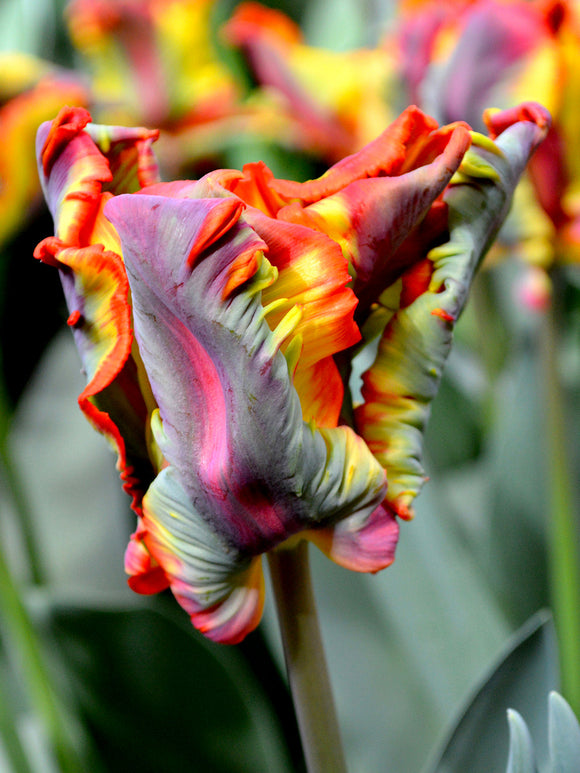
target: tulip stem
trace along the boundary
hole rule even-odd
[[[17,720],[15,713],[12,709],[8,686],[4,684],[4,680],[0,680],[0,737],[2,741],[6,755],[10,762],[12,773],[33,773],[33,770],[26,755],[22,739],[18,731]]]
[[[302,540],[295,548],[272,551],[268,556],[289,682],[297,717],[308,773],[346,773],[346,769],[336,714],[315,604],[308,558],[308,543]]]
[[[553,307],[547,311],[542,331],[541,364],[545,387],[546,422],[550,524],[550,552],[551,591],[555,622],[559,642],[562,692],[576,713],[580,714],[580,565],[578,525],[575,510],[575,502],[577,495],[569,469],[570,463],[564,407],[564,396],[558,376],[557,352],[559,352],[557,312]]]

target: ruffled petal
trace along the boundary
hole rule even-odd
[[[37,135],[38,164],[44,192],[55,222],[56,236],[43,240],[34,251],[36,257],[59,269],[70,315],[68,321],[73,332],[87,378],[87,385],[79,397],[80,406],[87,417],[114,445],[119,455],[119,466],[126,491],[132,496],[134,506],[138,511],[141,497],[155,474],[147,447],[146,430],[151,406],[147,404],[149,393],[144,374],[138,370],[138,353],[134,351],[128,283],[122,259],[118,234],[102,213],[104,204],[115,192],[136,189],[144,182],[157,178],[151,145],[157,133],[149,130],[94,126],[86,109],[64,107],[52,124],[42,124]]]
[[[328,528],[310,532],[305,536],[311,541],[334,562],[352,571],[372,573],[382,570],[394,562],[399,533],[399,525],[394,513],[387,505],[381,504],[369,515],[354,514]]]
[[[266,323],[259,293],[276,275],[261,253],[264,243],[242,218],[234,224],[228,211],[230,230],[200,255],[196,249],[197,233],[205,232],[208,218],[216,224],[215,211],[224,205],[224,199],[168,199],[152,196],[121,196],[109,201],[105,211],[120,232],[133,298],[135,332],[162,418],[155,429],[158,444],[199,514],[224,539],[246,555],[260,554],[303,529],[331,523],[357,511],[371,512],[382,499],[385,488],[384,472],[363,443],[346,427],[318,431],[303,422],[300,403],[280,347],[292,334],[300,316],[292,310],[272,332]],[[242,258],[249,267],[247,281],[227,292],[231,264]],[[188,258],[193,249],[197,256],[192,266]]]
[[[319,178],[302,183],[291,181],[274,179],[270,184],[271,189],[288,201],[297,200],[305,205],[337,193],[354,181],[372,177],[393,176],[401,173],[408,162],[409,154],[417,154],[422,145],[438,127],[437,122],[414,106],[410,106],[375,139],[363,148],[338,162]]]
[[[130,353],[132,339],[130,319],[129,287],[121,259],[116,253],[104,250],[101,244],[82,248],[66,247],[57,251],[55,257],[61,267],[68,267],[70,271],[63,271],[63,285],[68,307],[71,313],[69,320],[88,380],[92,385],[90,392],[96,394],[110,384],[119,373]]]
[[[333,357],[328,357],[307,368],[302,366],[300,360],[294,372],[293,385],[299,396],[302,410],[303,419],[307,422],[313,421],[317,427],[336,427],[339,422],[344,396],[344,387],[341,375]]]
[[[69,246],[83,246],[95,242],[93,232],[101,227],[99,215],[103,193],[134,192],[144,185],[158,181],[157,168],[151,147],[159,132],[146,129],[98,126],[90,123],[90,115],[85,109],[64,107],[54,121],[42,124],[37,133],[37,155],[43,191],[55,223],[55,235]],[[113,250],[115,245],[109,242],[106,247]]]
[[[326,235],[305,227],[272,219],[256,211],[248,210],[246,220],[267,245],[268,260],[278,271],[277,281],[263,290],[262,301],[265,306],[276,303],[276,309],[268,315],[269,324],[274,328],[289,310],[296,306],[301,308],[301,318],[295,329],[295,335],[299,335],[302,341],[301,366],[305,368],[360,341],[360,334],[352,316],[357,305],[357,299],[351,288],[347,286],[351,280],[348,270],[348,264],[337,244]]]
[[[78,398],[80,407],[92,424],[112,442],[119,454],[119,466],[126,490],[137,506],[153,474],[145,439],[148,410],[138,384],[139,378],[131,353],[133,341],[130,315],[129,286],[121,258],[116,253],[106,250],[100,245],[77,248],[65,246],[53,237],[40,242],[34,253],[36,257],[59,268],[64,292],[70,314],[68,319],[87,379],[87,385]]]
[[[113,194],[136,192],[144,187],[158,183],[160,179],[157,161],[153,151],[153,143],[159,138],[159,130],[135,127],[112,126],[91,123],[86,127],[86,131],[106,158],[111,172],[112,178],[106,189]]]
[[[238,551],[214,530],[196,510],[172,468],[166,468],[155,480],[144,498],[141,531],[141,538],[156,566],[160,568],[177,600],[190,616],[192,623],[210,639],[223,643],[235,644],[257,626],[262,615],[264,599],[264,582],[260,558],[251,558]],[[157,579],[162,584],[161,575],[153,575],[149,567],[147,575],[148,584],[145,589],[151,592]],[[144,590],[137,585],[132,584],[135,589]]]
[[[88,243],[82,236],[83,230],[90,230],[94,221],[94,217],[103,185],[113,178],[105,158],[83,130],[90,120],[90,115],[86,110],[63,108],[53,122],[42,124],[38,131],[36,144],[38,163],[44,195],[54,220],[56,237],[69,247]]]
[[[164,570],[152,555],[146,543],[148,533],[141,518],[135,533],[131,535],[130,541],[125,553],[125,571],[129,576],[128,583],[132,590],[138,593],[149,595],[158,593],[168,588],[171,583]]]
[[[463,126],[458,126],[451,132],[444,135],[442,149],[440,133],[435,132],[421,141],[416,161],[422,161],[420,154],[428,149],[430,153],[440,151],[433,160],[418,168],[400,175],[357,180],[350,183],[344,189],[301,210],[291,205],[282,210],[278,216],[287,219],[297,219],[323,231],[339,244],[352,267],[354,275],[353,289],[359,301],[359,315],[401,273],[405,265],[395,258],[395,253],[404,240],[416,229],[447,185],[459,166],[471,142],[469,131]]]
[[[429,163],[448,142],[448,136],[456,127],[443,127],[439,129],[436,121],[414,106],[410,106],[378,136],[361,149],[337,162],[319,178],[305,182],[277,179],[263,162],[246,164],[241,173],[228,170],[205,176],[217,185],[221,185],[251,206],[274,218],[281,217],[292,222],[302,222],[294,216],[288,218],[279,212],[289,205],[298,204],[303,207],[338,193],[355,181],[370,178],[400,175],[421,164]]]
[[[271,171],[262,163],[245,166],[245,173],[228,170],[214,171],[197,182],[183,181],[153,185],[140,192],[145,195],[159,195],[176,198],[197,198],[201,196],[230,197],[233,190],[251,205],[246,211],[245,219],[263,240],[269,261],[277,271],[277,280],[262,287],[262,305],[268,308],[267,321],[271,329],[275,328],[289,311],[298,306],[302,314],[294,329],[294,340],[298,345],[299,360],[295,363],[288,351],[289,366],[294,374],[294,386],[299,395],[305,422],[313,419],[317,426],[336,427],[343,401],[344,385],[332,356],[358,342],[360,333],[352,317],[358,301],[349,285],[351,280],[347,267],[347,260],[333,240],[311,228],[272,219],[262,214],[263,210],[277,209],[285,202],[277,197],[270,198],[268,184],[273,178]],[[242,280],[248,276],[243,268]],[[286,353],[286,343],[280,348]],[[198,246],[203,241],[198,235]],[[235,276],[235,266],[230,270]]]
[[[429,253],[427,257],[432,264],[432,273],[425,289],[411,294],[411,301],[404,308],[399,301],[384,330],[375,362],[363,377],[363,397],[365,402],[355,410],[356,427],[387,471],[389,486],[387,500],[400,517],[412,517],[410,505],[423,483],[422,439],[432,400],[436,393],[444,364],[451,345],[453,326],[465,303],[473,273],[506,215],[514,189],[530,155],[549,129],[549,116],[538,106],[525,106],[510,114],[493,114],[494,126],[503,131],[494,144],[488,139],[475,134],[474,144],[444,198],[449,209],[449,240]],[[404,274],[400,283],[404,287],[407,278]]]

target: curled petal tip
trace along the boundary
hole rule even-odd
[[[397,516],[404,520],[408,521],[413,519],[415,515],[414,509],[410,505],[409,503],[400,498],[391,503],[390,503],[393,509]]]
[[[91,120],[91,115],[85,108],[64,106],[52,123],[41,152],[43,170],[45,175],[49,175],[55,162],[62,151],[74,136],[84,129]]]
[[[431,315],[438,317],[444,321],[451,323],[453,323],[456,321],[456,317],[448,312],[441,308],[436,308],[431,311]]]
[[[233,197],[218,200],[205,219],[187,258],[187,264],[191,269],[202,253],[218,241],[222,236],[228,232],[239,219],[244,205],[239,199]]]
[[[56,237],[47,237],[40,242],[34,249],[33,256],[44,263],[53,267],[57,268],[61,265],[56,256],[62,250],[66,247],[63,241]]]
[[[538,103],[530,101],[522,103],[512,108],[506,110],[492,109],[484,110],[483,119],[492,139],[496,138],[508,128],[517,122],[526,121],[535,124],[540,131],[539,143],[547,134],[550,128],[552,121],[551,115],[547,109]]]
[[[394,562],[399,534],[399,527],[394,510],[387,503],[382,503],[369,514],[352,514],[329,528],[309,532],[307,536],[316,546],[337,564],[352,571],[375,574]]]

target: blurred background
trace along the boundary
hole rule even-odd
[[[157,151],[164,179],[199,176],[209,170],[263,159],[280,178],[309,179],[374,137],[412,101],[441,121],[466,120],[480,130],[482,110],[536,98],[552,111],[555,127],[537,169],[521,185],[512,212],[473,289],[472,298],[456,328],[455,343],[424,441],[429,481],[417,501],[415,520],[402,524],[396,562],[376,577],[348,573],[312,550],[314,584],[349,769],[354,773],[504,770],[508,753],[507,707],[521,711],[534,738],[540,769],[547,764],[547,694],[558,688],[578,713],[580,652],[578,561],[580,386],[580,274],[577,261],[575,128],[580,109],[580,13],[573,2],[414,2],[301,0],[254,5],[206,0],[0,0],[0,769],[8,771],[279,772],[303,770],[274,611],[268,604],[261,627],[237,648],[214,645],[196,632],[171,596],[139,597],[127,588],[122,556],[136,520],[119,485],[114,455],[84,419],[75,402],[84,385],[57,273],[31,258],[36,243],[53,232],[35,171],[34,138],[39,122],[52,119],[63,104],[84,104],[97,122],[161,127]]]

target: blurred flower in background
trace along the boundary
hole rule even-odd
[[[393,54],[386,48],[363,48],[353,51],[338,51],[307,45],[299,26],[280,11],[252,2],[244,2],[237,6],[232,16],[221,29],[226,41],[240,49],[257,84],[258,93],[278,103],[289,125],[294,127],[294,145],[298,149],[332,162],[358,150],[374,139],[395,116],[394,79],[396,64]]]
[[[91,79],[94,98],[103,122],[147,125],[169,130],[183,124],[202,122],[222,117],[236,106],[238,89],[233,77],[220,57],[213,40],[210,23],[215,0],[75,0],[66,6],[66,16],[70,37]]]
[[[235,122],[241,111],[241,88],[234,75],[219,55],[212,24],[215,0],[76,0],[66,7],[67,27],[82,66],[90,75],[93,94],[92,109],[98,121],[120,125],[157,127],[163,130],[160,153],[169,174],[210,160],[213,153],[219,153],[231,130],[229,121],[233,120],[237,130],[243,128]]]
[[[510,224],[504,233],[506,248],[535,266],[549,268],[554,261],[565,263],[578,262],[579,166],[573,147],[579,129],[577,104],[579,97],[580,18],[578,3],[553,0],[534,2],[481,0],[477,2],[419,3],[402,4],[399,27],[390,41],[399,48],[401,83],[405,100],[415,101],[442,121],[464,119],[477,127],[482,106],[505,107],[521,100],[536,99],[548,108],[553,118],[553,125],[547,140],[531,162],[527,183],[520,187]]]
[[[89,100],[88,90],[83,77],[73,71],[66,71],[38,58],[16,52],[0,54],[0,131],[4,139],[0,153],[0,249],[26,225],[40,204],[41,194],[36,168],[35,154],[31,150],[39,123],[49,119],[64,103],[74,105],[86,105]]]
[[[200,174],[221,163],[230,146],[237,146],[243,140],[269,142],[299,150],[308,150],[303,120],[297,128],[278,96],[248,89],[244,76],[225,44],[219,27],[218,4],[213,0],[76,0],[67,6],[66,19],[71,40],[77,50],[82,67],[90,74],[94,97],[92,107],[96,120],[113,124],[154,126],[163,130],[156,150],[165,176]]]

